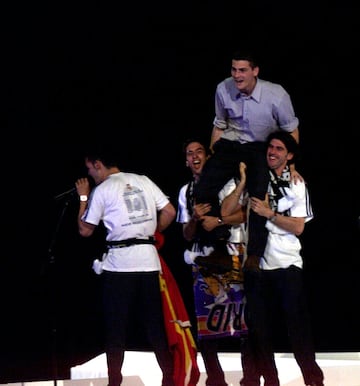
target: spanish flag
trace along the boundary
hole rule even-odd
[[[159,275],[165,325],[169,346],[174,358],[174,378],[176,386],[195,386],[198,382],[200,377],[200,373],[197,362],[197,349],[190,329],[191,325],[189,319],[180,291],[174,278],[163,258],[159,255],[161,263],[162,271]],[[157,242],[164,236],[156,234]]]

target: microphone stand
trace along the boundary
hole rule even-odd
[[[56,243],[60,228],[70,201],[72,198],[71,194],[64,195],[63,206],[59,216],[56,223],[55,229],[52,236],[48,250],[49,261],[49,265],[51,294],[50,298],[51,300],[52,315],[51,338],[52,369],[53,379],[54,386],[58,385],[57,384],[58,374],[58,364],[57,325],[57,316],[56,306],[57,302],[56,291],[56,274],[55,263],[56,261],[54,253],[54,247]],[[54,198],[58,201],[58,196]]]

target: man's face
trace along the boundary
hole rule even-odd
[[[86,165],[88,175],[93,178],[94,181],[96,185],[97,185],[103,181],[102,177],[100,165],[98,161],[92,162],[87,159],[85,161],[85,167]]]
[[[201,172],[205,163],[206,163],[207,157],[205,148],[201,143],[197,142],[192,142],[187,145],[186,150],[186,166],[189,167],[193,175],[196,176],[200,175]]]
[[[232,60],[231,70],[231,74],[239,91],[248,95],[250,95],[254,88],[256,84],[256,79],[258,75],[259,71],[259,67],[252,68],[249,62],[245,60]]]
[[[283,142],[278,139],[272,139],[269,144],[267,150],[267,162],[270,169],[282,171],[286,165],[288,161],[293,158],[293,154],[288,152]]]

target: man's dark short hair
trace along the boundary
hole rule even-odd
[[[232,53],[232,60],[236,60],[237,61],[241,60],[248,61],[250,65],[252,68],[257,67],[259,67],[259,63],[258,60],[253,52],[237,50]]]
[[[98,160],[102,162],[106,167],[120,167],[120,163],[121,147],[119,144],[115,144],[108,141],[106,142],[101,141],[88,143],[83,144],[83,156],[92,163]]]
[[[209,148],[207,147],[202,139],[194,137],[191,138],[189,138],[184,141],[182,147],[183,153],[186,154],[186,149],[189,144],[195,142],[197,142],[200,143],[204,148],[207,156],[209,153]]]

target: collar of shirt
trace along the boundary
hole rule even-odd
[[[235,99],[237,100],[241,98],[245,100],[248,99],[252,99],[258,103],[260,103],[261,91],[262,87],[261,84],[261,80],[258,79],[254,89],[250,96],[244,93],[239,92],[238,88],[236,86],[235,82],[233,82],[233,88],[230,93],[235,95]]]

